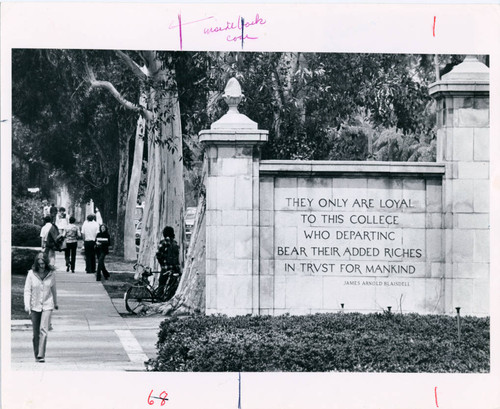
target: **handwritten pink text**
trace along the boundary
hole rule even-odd
[[[257,13],[254,19],[249,21],[245,20],[242,25],[242,20],[240,16],[234,21],[226,21],[226,25],[211,26],[204,29],[204,34],[208,35],[223,32],[229,32],[233,30],[237,30],[241,32],[243,28],[244,29],[259,25],[264,25],[267,21],[261,17]],[[247,34],[241,35],[227,35],[226,41],[233,41],[235,42],[244,39],[255,40],[259,38],[256,36],[251,36]]]

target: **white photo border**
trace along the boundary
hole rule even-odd
[[[499,236],[500,214],[495,208],[500,198],[500,137],[500,109],[500,5],[301,4],[234,4],[42,3],[2,3],[0,32],[1,90],[1,247],[1,395],[3,408],[120,408],[148,408],[147,398],[150,391],[168,391],[170,399],[164,407],[179,408],[238,408],[238,373],[142,373],[47,371],[13,371],[10,367],[10,236],[11,170],[11,76],[11,50],[17,48],[129,49],[180,50],[181,40],[179,30],[172,27],[180,20],[187,22],[212,18],[213,26],[245,16],[251,21],[257,14],[267,22],[254,30],[257,39],[244,41],[244,51],[288,51],[453,54],[490,54],[490,147],[491,239],[490,250],[491,372],[487,374],[293,373],[242,373],[242,408],[436,408],[436,387],[439,394],[439,408],[500,408],[500,362],[498,354],[500,343],[500,275],[496,274],[500,266],[500,252],[496,251]],[[209,24],[193,23],[182,28],[182,51],[240,51],[242,43],[228,40],[225,33],[204,33]]]

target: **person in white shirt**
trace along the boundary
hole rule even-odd
[[[101,226],[103,224],[103,220],[100,212],[98,208],[96,208],[95,219],[99,226]]]
[[[43,207],[43,217],[51,215],[50,214],[50,205],[49,207],[46,200],[44,200],[42,201]]]
[[[55,267],[56,249],[57,244],[56,244],[59,233],[56,225],[52,223],[52,219],[51,216],[47,216],[44,218],[45,224],[42,229],[40,234],[42,243],[42,249],[45,255],[46,254],[51,265]]]
[[[83,223],[81,232],[83,237],[84,243],[85,256],[86,264],[86,274],[94,274],[96,271],[96,254],[95,250],[96,238],[97,234],[99,231],[99,226],[95,219],[94,215],[91,214],[87,216],[87,220]]]
[[[24,291],[24,307],[26,312],[31,316],[33,332],[33,346],[36,362],[45,362],[45,354],[51,315],[54,309],[58,310],[56,284],[55,275],[53,271],[53,267],[49,265],[47,256],[43,253],[39,253],[36,257],[32,268],[28,273],[25,284]]]
[[[60,234],[64,235],[66,229],[68,224],[67,218],[64,207],[60,207],[59,212],[57,215],[56,220],[56,226],[58,227],[59,231]]]
[[[40,233],[41,243],[42,250],[45,249],[45,244],[47,235],[52,225],[51,220],[52,220],[49,214],[43,218],[45,224],[44,225],[42,228]]]

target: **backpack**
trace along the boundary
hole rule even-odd
[[[66,248],[65,241],[65,236],[61,234],[59,234],[56,239],[56,245],[55,250],[58,251],[62,251]]]
[[[52,224],[51,228],[47,234],[46,245],[47,248],[57,251],[62,251],[62,247],[64,240],[65,237],[61,234],[60,235],[59,230],[56,225]]]

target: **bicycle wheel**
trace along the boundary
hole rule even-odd
[[[165,286],[165,289],[163,299],[164,301],[168,301],[173,298],[177,289],[180,280],[180,276],[170,276]]]
[[[137,312],[142,310],[142,307],[152,304],[154,299],[153,295],[150,290],[146,287],[142,285],[134,285],[127,290],[124,296],[126,309],[131,313],[137,314]]]

